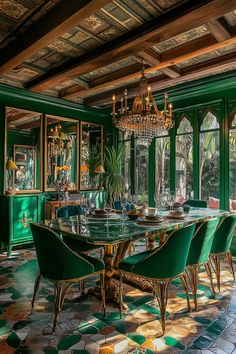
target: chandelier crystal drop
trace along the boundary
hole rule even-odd
[[[148,79],[144,72],[144,66],[141,73],[141,77],[139,85],[139,90],[133,102],[131,110],[128,106],[128,91],[124,90],[124,96],[121,100],[121,105],[118,114],[116,111],[116,95],[112,96],[113,105],[112,112],[112,117],[113,123],[119,130],[124,131],[130,134],[134,133],[141,143],[148,145],[151,143],[153,138],[159,136],[169,129],[173,127],[174,123],[172,117],[172,104],[168,102],[168,96],[166,92],[164,95],[164,110],[159,111],[153,96],[150,85],[148,85]]]
[[[65,149],[65,148],[72,149],[72,140],[71,136],[66,135],[62,130],[60,123],[53,128],[51,129],[49,134],[48,137],[48,145],[49,155],[52,159],[52,157],[56,158],[60,157],[63,153]]]

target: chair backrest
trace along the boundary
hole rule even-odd
[[[200,208],[207,208],[207,201],[203,200],[194,199],[191,199],[187,200],[183,203],[185,204],[193,207]]]
[[[208,262],[209,256],[211,249],[215,232],[219,221],[219,220],[218,216],[217,218],[213,218],[206,221],[201,224],[200,225],[196,230],[195,234],[192,240],[191,244],[187,261],[187,265],[191,265],[200,264]]]
[[[84,212],[83,208],[79,205],[70,205],[66,206],[63,206],[57,209],[56,212],[56,216],[57,218],[68,217],[78,215],[82,215]]]
[[[139,274],[147,277],[164,279],[165,278],[170,278],[175,277],[184,272],[186,264],[188,254],[191,242],[195,229],[195,225],[192,224],[185,227],[178,229],[171,233],[166,242],[162,246],[158,248],[143,260],[137,263],[133,270],[137,274]]]
[[[234,235],[234,231],[236,224],[236,214],[232,214],[230,215],[225,217],[220,223],[216,230],[211,250],[211,253],[223,253],[228,252]]]
[[[93,265],[79,255],[73,252],[59,237],[54,231],[47,227],[39,225],[34,223],[30,223],[30,225],[34,241],[38,263],[41,274],[46,277],[52,280],[61,280],[77,278],[84,276],[88,274],[93,273],[94,269]]]

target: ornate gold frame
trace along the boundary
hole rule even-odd
[[[105,125],[96,123],[85,121],[80,121],[80,141],[79,158],[79,188],[81,191],[85,191],[94,190],[91,188],[86,188],[81,185],[81,174],[80,169],[81,165],[81,161],[82,143],[82,126],[87,124],[92,125],[96,127],[96,126],[101,128],[101,164],[103,164],[104,140],[104,126]],[[98,187],[97,189],[99,189]]]
[[[4,152],[4,168],[3,189],[5,195],[6,193],[6,172],[7,152],[7,139],[8,135],[7,118],[7,109],[9,108],[15,109],[20,111],[24,111],[33,113],[38,114],[40,123],[40,140],[39,138],[40,144],[39,142],[40,148],[40,170],[41,172],[43,165],[43,118],[43,114],[39,112],[31,111],[27,109],[15,107],[7,106],[5,108],[5,131]],[[32,190],[25,190],[15,191],[15,194],[26,194],[42,192],[43,190],[43,182],[42,173],[40,172],[40,179],[39,177],[40,183],[40,187]],[[18,144],[13,144],[16,145]]]
[[[75,123],[76,127],[76,164],[75,168],[77,172],[78,171],[79,162],[78,164],[79,155],[79,121],[71,118],[62,117],[48,114],[46,114],[45,117],[44,136],[44,148],[44,190],[47,191],[56,191],[51,187],[47,187],[46,183],[47,179],[47,158],[48,146],[47,141],[48,143],[47,134],[47,126],[48,118],[53,118],[59,121],[61,121]],[[76,173],[75,187],[75,190],[78,190],[79,182],[78,173]],[[74,189],[70,189],[68,190],[73,191]]]

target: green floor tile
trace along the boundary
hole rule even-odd
[[[7,323],[7,321],[5,320],[0,320],[0,328],[5,326]]]
[[[23,321],[19,321],[15,323],[14,322],[13,328],[14,330],[18,330],[23,328],[27,326],[31,323],[33,322],[30,320],[21,320]]]
[[[80,342],[81,340],[81,336],[79,335],[72,335],[63,340],[59,342],[58,347],[59,350],[67,350],[69,349],[74,345]]]
[[[207,325],[211,323],[212,322],[208,319],[203,317],[195,316],[194,319],[195,321],[201,324],[206,324]]]
[[[164,339],[165,344],[169,346],[183,350],[185,347],[182,343],[175,339],[175,338],[167,336],[164,336],[163,341]]]
[[[1,336],[9,332],[11,332],[11,328],[6,326],[2,327],[0,329],[0,336]]]
[[[146,338],[142,335],[141,335],[134,333],[130,333],[129,335],[128,333],[128,338],[129,338],[134,341],[140,345],[144,343],[146,340]]]
[[[140,297],[140,299],[134,301],[133,304],[133,305],[138,307],[139,306],[143,305],[152,300],[153,300],[153,296],[151,295],[148,295]]]
[[[14,347],[12,348],[16,348],[20,345],[21,341],[19,337],[14,333],[11,333],[7,338],[7,340],[6,340],[9,346]]]
[[[151,314],[158,314],[156,315],[160,314],[160,310],[157,308],[156,307],[145,304],[146,305],[142,305],[141,308]]]
[[[96,334],[98,333],[98,329],[95,327],[91,325],[86,325],[88,326],[79,327],[79,331],[80,333],[85,335],[86,334]]]
[[[187,348],[190,349],[195,349],[193,350],[201,349],[199,350],[203,349],[206,349],[212,345],[213,344],[213,340],[211,340],[203,336],[199,336],[193,343],[191,347]]]

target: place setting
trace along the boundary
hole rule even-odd
[[[157,224],[162,223],[164,219],[163,218],[160,214],[157,214],[157,209],[153,207],[148,207],[147,209],[146,207],[144,214],[142,214],[137,218],[137,222],[139,223],[152,224]]]

